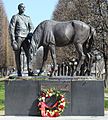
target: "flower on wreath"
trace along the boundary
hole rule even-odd
[[[66,104],[64,96],[61,92],[51,88],[46,90],[41,91],[41,93],[38,99],[39,101],[38,105],[40,112],[41,110],[41,115],[44,117],[55,117],[60,116],[63,112]],[[55,103],[52,103],[53,102]]]

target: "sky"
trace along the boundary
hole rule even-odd
[[[45,20],[50,19],[52,18],[52,14],[58,2],[58,0],[2,0],[4,4],[4,8],[5,8],[8,19],[10,22],[10,20],[13,15],[18,13],[18,8],[17,10],[18,4],[23,3],[25,4],[26,9],[25,14],[29,16],[30,16],[31,19],[34,26],[35,27],[41,22]]]

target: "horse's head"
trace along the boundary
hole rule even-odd
[[[36,50],[41,46],[41,42],[43,35],[43,30],[41,26],[41,24],[39,24],[36,28],[33,33],[32,40],[33,41],[34,41],[36,49]]]
[[[32,35],[32,38],[31,43],[33,48],[34,54],[35,54],[38,48],[39,42],[38,27],[37,26]]]

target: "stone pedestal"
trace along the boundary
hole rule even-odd
[[[51,88],[55,88],[65,93],[65,98],[67,102],[67,106],[64,111],[63,114],[63,115],[70,116],[74,115],[77,116],[103,116],[104,114],[104,82],[101,80],[97,80],[93,78],[87,77],[57,77],[47,78],[41,77],[37,77],[30,80],[10,80],[12,81],[8,80],[5,83],[5,114],[8,115],[34,115],[38,116],[39,114],[37,104],[37,99],[41,90],[44,89]]]

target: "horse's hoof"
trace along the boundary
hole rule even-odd
[[[43,72],[40,72],[36,75],[40,76],[42,73]]]
[[[39,77],[41,73],[38,73],[38,75]]]
[[[28,72],[28,76],[34,76],[34,73],[32,72]]]
[[[52,77],[52,75],[49,75],[49,77]]]

